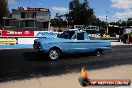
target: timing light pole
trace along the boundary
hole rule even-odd
[[[108,16],[107,16],[109,12],[107,12],[106,17],[106,24],[107,28],[106,29],[106,33],[108,33]]]

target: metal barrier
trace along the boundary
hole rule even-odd
[[[0,41],[1,39],[0,44],[18,44],[16,43],[21,44],[33,44],[34,40],[34,39],[39,38],[41,38],[49,36],[56,36],[61,33],[57,32],[47,31],[31,31],[17,30],[0,30]],[[15,40],[12,40],[13,39]]]
[[[11,38],[1,38],[0,40],[0,44],[9,44],[13,45],[17,43],[17,41],[14,37],[13,39]]]

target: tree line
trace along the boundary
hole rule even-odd
[[[95,25],[102,26],[106,26],[106,22],[104,21],[102,21],[94,15],[94,9],[90,8],[90,6],[88,0],[83,0],[85,1],[81,2],[78,0],[72,0],[69,4],[69,13],[62,15],[64,16],[60,15],[58,17],[58,15],[53,19],[51,19],[51,25],[56,26],[62,26],[64,27],[68,25],[72,26],[75,25]]]
[[[96,17],[94,13],[94,9],[92,7],[91,9],[88,1],[89,0],[84,0],[82,3],[78,0],[71,0],[71,2],[69,4],[69,13],[62,15],[58,15],[53,19],[51,19],[51,25],[61,27],[59,26],[64,27],[66,27],[68,25],[72,26],[75,25],[89,25],[98,26],[105,27],[109,24],[114,25],[125,26],[129,27],[132,26],[132,18],[128,18],[128,20],[127,21],[123,21],[119,20],[118,22],[111,22],[109,23],[105,21],[103,21]]]
[[[3,26],[3,17],[9,17],[10,13],[8,9],[8,1],[6,0],[0,0],[0,27]]]
[[[57,27],[67,27],[68,24],[68,26],[79,25],[92,25],[106,27],[107,23],[105,21],[101,21],[100,19],[96,17],[94,13],[94,9],[90,7],[88,0],[84,0],[83,2],[80,2],[80,0],[71,0],[69,3],[69,12],[63,15],[61,15],[57,13],[55,17],[56,18],[51,19],[51,25]],[[10,15],[10,13],[8,9],[8,1],[6,0],[0,0],[0,26],[3,26],[3,22],[2,18],[5,17],[9,17]],[[118,22],[110,22],[110,24],[114,25],[125,26],[129,27],[132,26],[132,18],[128,18],[128,20],[127,21],[123,21],[119,20]]]
[[[117,22],[110,22],[109,24],[113,25],[114,26],[115,25],[127,27],[131,27],[132,25],[132,18],[128,18],[127,21],[124,21],[120,20]]]

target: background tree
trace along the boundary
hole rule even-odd
[[[128,28],[129,27],[132,26],[132,18],[128,18],[127,23]]]
[[[80,12],[80,4],[79,0],[72,0],[69,4],[69,11],[70,9],[69,14],[69,20],[68,18],[69,22],[72,22],[74,24],[79,24],[80,18],[79,20],[80,16],[79,18]]]
[[[68,24],[66,20],[64,18],[67,16],[63,15],[59,15],[59,13],[56,13],[56,15],[54,19],[51,19],[50,23],[51,21],[51,26],[56,27],[58,27],[60,29],[62,26],[63,28],[67,27],[67,23]]]
[[[121,26],[127,26],[127,22],[126,21],[122,21],[121,24]]]
[[[109,24],[115,26],[113,25],[117,25],[117,22],[110,22]]]
[[[79,0],[72,0],[69,4],[69,11],[70,9],[69,13],[69,17],[68,21],[74,25],[88,25],[92,24],[92,20],[94,19],[94,13],[93,9],[89,7],[89,2],[86,0],[83,1],[85,2],[81,3],[80,4]]]
[[[8,4],[7,0],[0,0],[0,25],[3,26],[3,22],[2,18],[4,17],[8,17],[9,15]]]

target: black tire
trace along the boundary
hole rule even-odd
[[[102,51],[103,50],[100,49],[96,50],[95,55],[97,56],[101,56],[102,55]]]
[[[61,53],[60,49],[56,48],[53,48],[49,50],[48,55],[49,59],[53,61],[55,61],[59,59],[61,55]]]
[[[83,78],[80,80],[80,84],[84,87],[85,87],[91,84],[90,80],[87,78]]]

